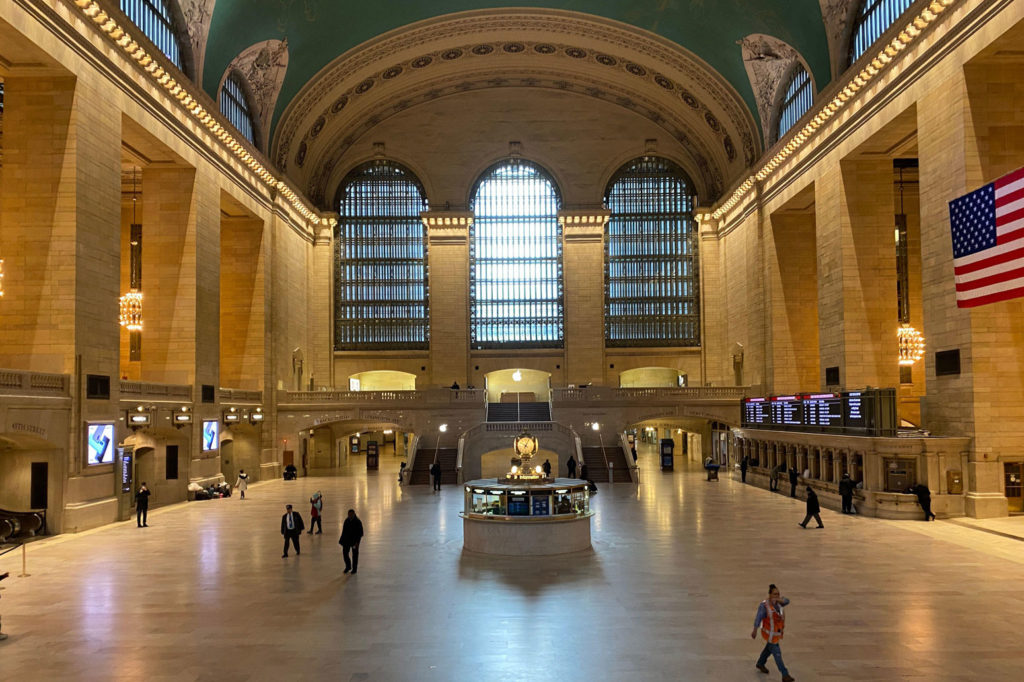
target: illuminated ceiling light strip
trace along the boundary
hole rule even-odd
[[[815,135],[818,129],[839,112],[854,96],[857,92],[865,87],[881,73],[883,68],[889,65],[895,57],[921,35],[926,27],[937,19],[941,13],[961,0],[933,0],[864,67],[856,74],[852,76],[850,80],[828,104],[822,106],[815,116],[778,152],[755,173],[736,189],[731,196],[711,214],[714,219],[719,220],[744,198],[753,186],[753,181],[762,182],[770,177],[776,168]]]
[[[336,219],[321,216],[309,208],[298,196],[245,149],[231,133],[226,130],[167,72],[158,64],[149,53],[132,38],[128,31],[118,25],[116,21],[104,12],[96,0],[74,0],[75,6],[132,59],[159,85],[211,133],[221,141],[231,152],[269,187],[278,189],[288,200],[294,209],[312,224],[326,227],[336,225]]]

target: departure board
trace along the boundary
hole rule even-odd
[[[825,393],[823,394],[803,394],[802,400],[804,415],[804,424],[811,427],[820,427],[824,429],[837,429],[843,427],[843,413],[841,396],[837,393]]]
[[[770,403],[766,397],[745,399],[743,405],[743,424],[762,425],[771,424]]]
[[[896,390],[890,388],[834,393],[808,393],[777,396],[744,398],[741,405],[742,426],[746,428],[819,432],[847,435],[880,436],[895,436],[897,431]]]

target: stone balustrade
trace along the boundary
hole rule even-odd
[[[35,396],[70,397],[70,375],[10,370],[0,370],[0,395],[19,396]]]
[[[136,381],[120,380],[120,395],[122,400],[150,399],[163,400],[169,399],[190,402],[192,398],[192,387],[188,385],[167,384],[161,383]]]
[[[220,403],[262,403],[263,392],[259,390],[255,390],[237,389],[221,387],[217,389]]]

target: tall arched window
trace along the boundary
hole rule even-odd
[[[240,75],[232,71],[225,80],[220,95],[220,108],[222,112],[241,134],[253,144],[256,145],[255,129],[247,95],[247,89],[241,81]]]
[[[913,4],[914,0],[862,0],[861,4],[851,31],[850,58],[851,64],[858,60],[907,9]]]
[[[473,349],[504,347],[561,347],[563,343],[562,261],[561,232],[557,214],[560,206],[560,195],[552,178],[540,167],[528,161],[513,159],[494,165],[478,179],[472,198],[471,208],[475,213],[470,235],[471,342]]]
[[[120,8],[128,18],[140,28],[154,45],[163,52],[165,56],[181,70],[185,70],[182,47],[177,34],[168,0],[120,0]]]
[[[798,65],[787,83],[782,100],[779,106],[779,113],[776,139],[781,139],[786,133],[812,106],[814,96],[812,83],[809,74],[802,65]]]
[[[391,161],[375,161],[363,165],[350,172],[342,183],[338,201],[340,217],[335,242],[335,350],[387,349],[427,349],[429,345],[428,278],[426,258],[426,233],[420,215],[428,206],[421,184],[411,171]]]
[[[628,162],[614,175],[606,190],[605,203],[611,214],[606,229],[606,302],[605,329],[607,346],[700,346],[699,262],[697,224],[693,215],[695,199],[693,187],[683,170],[669,160],[647,156]]]

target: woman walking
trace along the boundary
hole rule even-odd
[[[236,489],[239,490],[241,499],[244,500],[245,498],[245,492],[247,488],[248,476],[244,471],[244,469],[240,469],[235,485]]]

